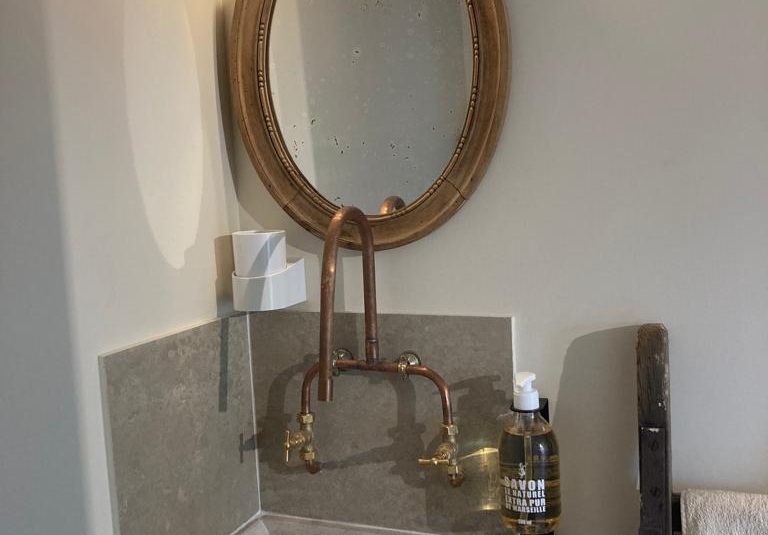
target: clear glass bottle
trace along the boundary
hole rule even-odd
[[[531,387],[536,375],[525,372],[516,374],[515,384],[515,403],[510,412],[499,418],[502,429],[499,443],[500,485],[500,512],[503,523],[513,534],[542,535],[551,533],[559,523],[561,514],[559,460],[558,444],[552,428],[539,412],[538,392]]]

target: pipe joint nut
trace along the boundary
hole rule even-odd
[[[397,360],[397,371],[401,376],[403,380],[407,379],[408,375],[408,369],[413,366],[421,366],[421,361],[419,357],[415,352],[411,351],[406,351],[401,354]]]
[[[459,433],[458,428],[456,424],[452,424],[448,425],[443,425],[443,429],[445,437],[456,437]]]
[[[446,473],[450,476],[461,476],[462,472],[460,466],[457,464],[452,464],[454,465],[449,465],[445,467],[445,469]]]
[[[303,461],[307,462],[311,462],[316,461],[317,457],[317,451],[313,448],[309,449],[305,448],[300,453],[300,457]]]
[[[311,412],[307,413],[298,413],[296,418],[299,424],[304,425],[310,424],[314,423],[314,414]]]

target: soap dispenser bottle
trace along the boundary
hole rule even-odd
[[[533,386],[536,375],[527,371],[515,374],[514,396],[511,411],[499,418],[502,429],[499,443],[500,483],[500,512],[503,523],[513,534],[542,535],[551,533],[559,523],[561,511],[560,494],[559,455],[557,442],[552,428],[539,412],[539,393]]]

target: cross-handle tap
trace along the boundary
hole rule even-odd
[[[456,458],[456,449],[454,445],[450,443],[442,442],[444,443],[439,444],[432,458],[422,458],[418,459],[418,464],[422,465],[446,466],[451,464],[451,460]]]
[[[292,431],[289,429],[285,429],[285,436],[283,445],[284,451],[284,460],[285,464],[289,464],[291,451],[296,448],[303,447],[307,440],[307,438],[302,431]]]
[[[300,425],[300,431],[292,431],[286,428],[283,445],[284,455],[284,460],[287,465],[290,461],[290,455],[292,450],[300,448],[299,456],[305,463],[307,470],[311,473],[316,473],[321,469],[317,460],[317,451],[313,444],[313,432],[312,428],[314,421],[314,414],[310,412],[297,414],[297,420]]]
[[[458,434],[458,427],[454,424],[449,425],[443,425],[443,436],[444,440],[438,445],[432,457],[427,459],[421,458],[417,460],[420,465],[435,466],[442,468],[447,474],[451,485],[456,488],[463,483],[464,476],[458,463],[458,446],[456,437]]]

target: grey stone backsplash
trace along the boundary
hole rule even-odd
[[[417,465],[417,458],[430,456],[440,439],[441,411],[438,393],[430,381],[417,377],[404,381],[396,375],[347,373],[335,379],[333,403],[313,402],[315,439],[323,469],[316,475],[307,474],[298,458],[289,466],[284,465],[282,450],[283,431],[288,427],[296,429],[295,414],[299,411],[302,374],[318,359],[319,313],[276,312],[250,315],[255,388],[262,507],[266,511],[288,515],[434,533],[503,533],[495,512],[481,511],[488,474],[476,471],[468,474],[467,480],[459,490],[450,487],[442,471]],[[463,455],[487,447],[495,447],[497,432],[496,417],[508,408],[512,387],[511,320],[505,318],[410,315],[379,315],[379,333],[382,359],[393,359],[406,350],[416,350],[424,364],[434,368],[450,383]],[[334,344],[362,355],[363,314],[336,314]]]
[[[316,443],[323,468],[317,475],[307,474],[298,458],[286,467],[282,457],[283,430],[296,427],[303,373],[318,359],[319,313],[283,311],[232,316],[101,357],[102,385],[110,452],[115,519],[122,535],[228,535],[261,510],[272,512],[251,527],[273,535],[304,532],[377,533],[376,528],[354,531],[364,525],[412,532],[485,534],[504,533],[494,511],[481,511],[489,497],[488,473],[471,468],[461,489],[452,489],[442,471],[417,465],[417,458],[430,456],[440,440],[441,417],[440,400],[434,385],[424,378],[350,372],[335,379],[335,402],[312,405],[316,415]],[[463,456],[496,444],[496,416],[507,409],[512,388],[511,319],[505,318],[405,315],[379,315],[381,358],[393,359],[406,349],[418,352],[424,364],[436,369],[450,384]],[[336,314],[334,347],[345,347],[358,355],[362,353],[363,314]],[[247,442],[256,433],[259,459]],[[320,520],[307,523],[290,517]],[[254,402],[258,425],[254,430]],[[248,321],[251,335],[249,356]],[[344,522],[341,528],[329,522]]]
[[[228,535],[260,510],[255,451],[240,451],[240,433],[247,438],[253,435],[253,408],[246,317],[241,315],[218,320],[169,336],[101,357],[102,385],[111,451],[114,510],[121,535]]]

